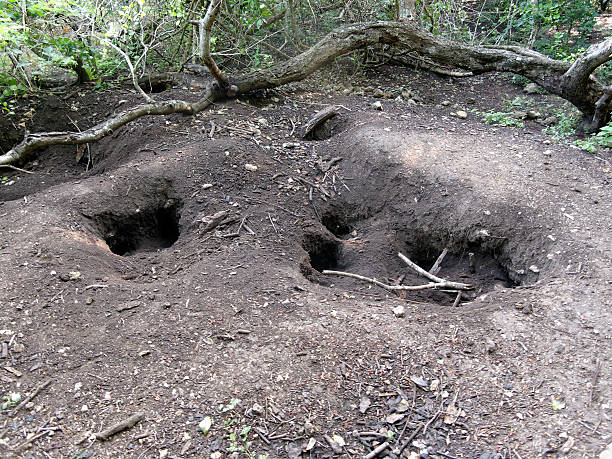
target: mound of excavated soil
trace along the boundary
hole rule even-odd
[[[231,101],[197,116],[141,119],[90,148],[88,170],[70,164],[72,152],[64,148],[42,152],[31,175],[9,174],[16,184],[1,186],[0,341],[0,393],[33,397],[18,410],[15,404],[0,411],[0,450],[5,457],[291,457],[362,457],[385,442],[389,445],[377,457],[593,457],[610,442],[610,299],[612,272],[610,158],[552,144],[532,125],[516,130],[483,125],[471,115],[466,121],[448,116],[448,108],[383,101],[383,112],[372,109],[370,99],[293,93],[255,104]],[[475,286],[460,296],[446,289],[392,292],[356,279],[323,274],[324,270],[344,271],[398,286],[428,283],[397,257],[399,251],[428,271],[444,250],[438,277]],[[301,140],[297,134],[323,101],[344,106],[324,140]],[[142,420],[104,441],[94,435],[140,412]],[[514,90],[483,78],[476,80],[483,91]],[[206,434],[197,426],[208,417],[213,423]],[[449,94],[431,94],[433,105]]]

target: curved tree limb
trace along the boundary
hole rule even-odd
[[[204,109],[220,97],[216,88],[211,85],[205,90],[204,96],[193,104],[182,100],[171,100],[141,105],[122,112],[82,132],[60,132],[32,133],[26,132],[24,138],[21,142],[6,153],[0,156],[0,165],[19,163],[25,161],[36,151],[52,145],[77,145],[97,141],[110,134],[120,127],[140,117],[154,115],[164,115],[176,113],[194,114]]]
[[[474,46],[437,37],[421,28],[412,21],[402,22],[391,22],[379,21],[346,26],[335,29],[306,51],[272,67],[232,78],[231,82],[216,66],[210,55],[209,40],[205,40],[208,45],[208,53],[213,66],[209,68],[222,87],[211,85],[207,87],[201,99],[194,103],[178,100],[152,103],[132,108],[80,133],[70,132],[31,134],[26,132],[24,140],[8,152],[0,156],[0,164],[10,164],[22,162],[34,151],[53,145],[80,144],[98,140],[125,124],[145,115],[162,115],[179,112],[190,114],[196,113],[222,97],[247,93],[254,90],[271,89],[292,82],[302,80],[337,57],[357,49],[377,44],[392,45],[404,52],[416,53],[441,64],[470,71],[475,74],[494,71],[510,72],[524,76],[552,93],[569,101],[583,112],[585,131],[602,127],[609,119],[612,106],[612,87],[606,87],[589,73],[612,58],[612,37],[590,48],[573,64],[555,60],[534,51],[512,46],[500,47]],[[208,20],[208,39],[216,12],[222,0],[212,0],[207,13]]]

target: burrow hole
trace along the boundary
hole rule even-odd
[[[131,212],[127,213],[110,211],[104,212],[95,216],[94,220],[101,235],[113,253],[123,256],[127,256],[142,252],[149,252],[171,247],[178,239],[180,234],[180,214],[181,202],[177,199],[170,199],[166,198],[146,207],[136,208]]]
[[[320,273],[325,270],[334,270],[339,269],[343,266],[340,262],[341,254],[341,247],[340,242],[336,240],[332,237],[324,234],[316,233],[307,233],[304,237],[302,246],[308,255],[308,259],[303,262],[301,266],[301,270],[304,275],[311,280],[315,280],[316,274],[312,271],[313,269]]]

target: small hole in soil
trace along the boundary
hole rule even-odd
[[[176,241],[180,234],[180,201],[172,199],[167,199],[157,205],[142,209],[137,209],[128,214],[121,214],[110,211],[97,215],[94,219],[102,236],[113,253],[123,256],[132,255],[139,252],[146,252],[171,247]]]
[[[309,255],[310,262],[310,266],[319,272],[326,270],[333,270],[338,268],[339,252],[340,247],[338,242],[331,238],[318,234],[308,234],[304,236],[303,247]]]
[[[353,229],[348,223],[346,219],[340,213],[333,211],[329,211],[324,214],[321,219],[321,223],[333,234],[337,237],[341,238],[348,235]]]

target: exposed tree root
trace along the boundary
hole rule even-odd
[[[531,50],[515,46],[474,46],[437,37],[422,29],[412,22],[388,22],[380,21],[347,26],[335,29],[306,51],[286,61],[271,67],[233,78],[214,72],[216,65],[211,68],[221,86],[210,85],[206,88],[203,97],[195,103],[178,100],[153,103],[132,108],[83,132],[58,132],[31,134],[27,132],[23,141],[5,154],[0,156],[0,164],[13,164],[23,162],[35,151],[52,145],[89,143],[98,140],[124,125],[142,116],[151,115],[165,115],[178,112],[189,114],[195,114],[220,98],[249,92],[254,90],[271,89],[292,82],[302,80],[337,57],[357,49],[377,44],[392,45],[402,52],[408,52],[426,57],[433,62],[466,70],[476,74],[494,71],[510,72],[524,76],[552,93],[569,101],[583,113],[582,131],[594,131],[608,122],[612,108],[612,87],[606,87],[591,75],[598,66],[612,59],[612,38],[592,46],[572,64],[564,61],[558,61]],[[209,27],[214,17],[214,6],[220,2],[212,2],[213,10],[203,26]]]

